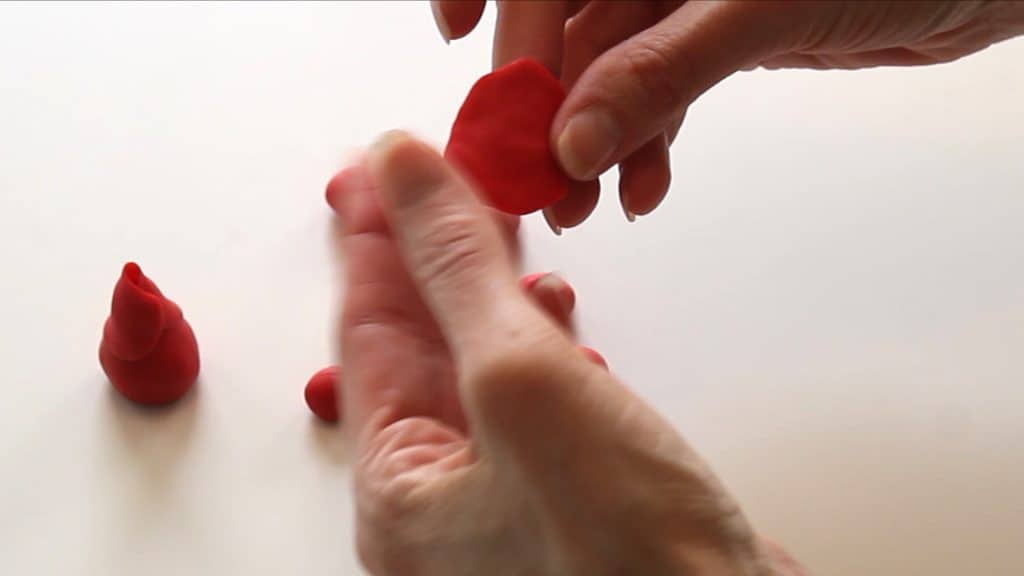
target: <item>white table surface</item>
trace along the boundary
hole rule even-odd
[[[0,574],[356,574],[348,463],[338,430],[316,424],[301,398],[307,376],[334,358],[331,335],[337,297],[323,186],[347,153],[387,129],[404,126],[440,144],[470,83],[488,67],[488,33],[446,47],[434,31],[427,5],[0,5],[0,351],[4,376],[0,406]],[[957,63],[930,68],[826,73],[761,71],[736,75],[694,105],[672,154],[675,177],[670,197],[657,213],[627,225],[610,194],[587,225],[555,239],[536,215],[524,223],[529,269],[562,271],[578,290],[583,335],[640,394],[657,404],[713,464],[761,530],[785,543],[819,575],[1020,575],[1024,522],[1024,43],[1016,39]],[[181,304],[199,337],[204,371],[198,391],[169,411],[142,411],[113,394],[98,365],[96,347],[120,265],[135,258],[167,294]]]

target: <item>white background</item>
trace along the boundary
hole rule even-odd
[[[331,337],[337,293],[323,186],[348,153],[388,128],[406,127],[440,145],[470,83],[488,67],[492,5],[480,32],[447,48],[435,32],[427,5],[0,5],[0,351],[4,373],[0,406],[0,574],[356,574],[347,456],[337,430],[316,424],[301,399],[306,377],[333,359]],[[675,177],[669,198],[657,213],[627,225],[612,194],[587,224],[555,239],[535,215],[524,224],[530,270],[561,270],[578,290],[584,340],[605,352],[614,370],[665,413],[715,466],[761,531],[783,542],[817,574],[840,576],[871,574],[1020,574],[1024,521],[1024,43],[1018,39],[949,66],[852,72],[752,72],[731,78],[694,105],[672,154]],[[199,338],[204,369],[198,392],[165,411],[143,411],[113,395],[97,363],[96,348],[119,268],[132,258],[184,309]]]

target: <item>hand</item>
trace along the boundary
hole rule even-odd
[[[1024,31],[1024,2],[884,2],[862,1],[811,2],[749,1],[618,1],[554,0],[542,2],[500,2],[494,42],[494,66],[525,56],[538,59],[559,75],[570,92],[552,126],[552,141],[564,170],[577,181],[567,198],[544,213],[554,228],[578,225],[593,211],[600,190],[596,178],[612,166],[620,166],[620,201],[628,219],[653,211],[666,195],[670,179],[668,146],[675,138],[688,107],[702,93],[736,71],[758,67],[857,68],[885,65],[916,65],[951,61]],[[435,18],[446,41],[465,36],[478,24],[486,0],[432,0]]]
[[[631,574],[757,575],[801,573],[780,550],[757,539],[739,508],[705,464],[667,422],[607,371],[584,354],[573,340],[568,318],[574,301],[569,286],[549,275],[535,282],[519,282],[502,227],[436,151],[404,134],[391,134],[373,147],[364,161],[339,173],[330,183],[327,194],[341,221],[338,241],[347,274],[341,333],[346,425],[353,437],[356,455],[357,548],[364,565],[376,575]]]

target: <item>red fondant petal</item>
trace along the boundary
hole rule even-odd
[[[565,98],[565,92],[558,79],[539,62],[529,59],[519,59],[484,76],[472,87],[455,120],[444,155],[466,174],[491,205],[507,213],[526,214],[548,206],[567,195],[569,179],[555,160],[550,141],[550,131],[555,114]]]

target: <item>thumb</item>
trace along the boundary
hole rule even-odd
[[[568,174],[577,180],[592,180],[670,126],[700,94],[727,76],[774,53],[795,37],[794,10],[779,10],[775,3],[745,2],[687,2],[657,24],[602,54],[585,70],[569,93],[553,124],[553,140],[559,160]]]
[[[464,359],[467,353],[487,347],[493,337],[493,326],[507,324],[507,314],[501,312],[501,303],[507,300],[524,300],[519,290],[510,252],[497,222],[468,186],[434,149],[402,132],[392,132],[383,136],[369,151],[367,160],[372,180],[377,184],[381,208],[390,225],[404,264],[458,360]]]

